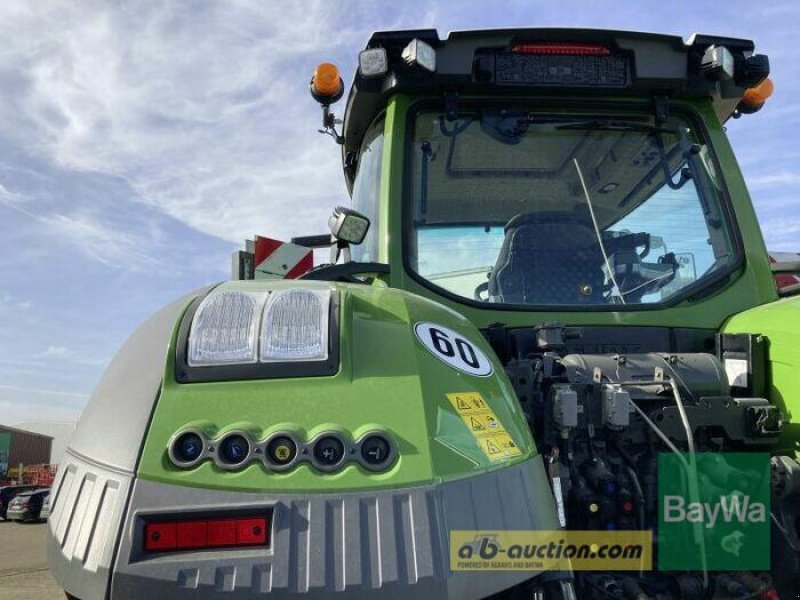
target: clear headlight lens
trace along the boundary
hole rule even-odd
[[[261,362],[326,360],[328,356],[329,311],[331,295],[330,290],[291,289],[274,291],[269,297],[264,308],[261,341]]]
[[[264,298],[259,295],[230,291],[209,294],[201,303],[194,317],[189,338],[188,361],[189,366],[205,366],[237,363],[253,363],[257,361],[256,342],[259,320],[259,310]]]

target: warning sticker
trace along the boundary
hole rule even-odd
[[[468,392],[466,393],[456,393],[446,394],[449,400],[457,412],[462,418],[466,415],[471,415],[480,412],[493,414],[488,405],[479,393],[475,392]]]
[[[520,455],[521,452],[512,439],[507,433],[503,432],[477,438],[480,447],[489,458],[493,460],[501,458]]]
[[[479,393],[475,392],[447,394],[448,400],[474,437],[479,447],[491,462],[521,455],[521,451],[507,432],[493,411]]]

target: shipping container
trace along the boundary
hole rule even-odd
[[[44,464],[49,464],[51,456],[52,437],[11,427],[0,425],[0,481],[6,480],[9,469],[16,470],[20,463],[24,466]]]

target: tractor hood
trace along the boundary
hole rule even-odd
[[[231,490],[270,492],[344,491],[410,486],[463,477],[524,461],[534,455],[532,440],[511,387],[499,363],[478,330],[460,315],[431,301],[399,290],[362,285],[287,281],[242,281],[224,283],[208,293],[207,301],[225,294],[247,294],[256,298],[293,290],[305,290],[331,297],[331,324],[328,357],[317,366],[275,363],[221,367],[188,366],[188,351],[204,295],[195,300],[175,325],[163,375],[163,382],[147,434],[138,470],[139,478],[180,485]],[[396,453],[389,466],[372,470],[363,462],[361,443],[373,431],[386,436]],[[182,432],[193,431],[204,439],[204,458],[187,467],[175,464],[170,449]],[[271,440],[287,436],[296,442],[298,456],[289,469],[273,469],[264,458]],[[315,442],[330,434],[342,441],[346,456],[341,466],[327,470],[318,466]],[[235,433],[250,440],[250,458],[235,468],[220,461],[224,440]],[[276,324],[264,317],[260,335]]]

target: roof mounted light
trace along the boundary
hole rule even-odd
[[[310,91],[313,98],[323,105],[329,105],[337,101],[342,97],[344,90],[344,84],[337,66],[331,63],[320,63],[315,69],[310,84]]]
[[[512,53],[531,54],[558,55],[606,56],[611,53],[610,49],[604,45],[580,43],[568,42],[538,42],[534,43],[523,43],[512,46]]]
[[[737,111],[734,117],[743,114],[751,114],[757,112],[763,107],[765,103],[772,95],[774,91],[774,85],[771,79],[766,78],[759,84],[746,89],[741,100],[737,106]]]
[[[756,86],[749,88],[745,91],[741,102],[752,108],[759,107],[771,97],[774,91],[774,84],[771,79],[767,78]]]
[[[416,38],[415,37],[403,50],[401,56],[409,65],[417,65],[430,72],[436,72],[436,52],[434,48],[428,44]]]
[[[709,79],[715,81],[722,80],[726,81],[734,78],[735,71],[735,62],[734,57],[730,50],[724,46],[718,45],[712,45],[706,49],[701,60],[700,67],[702,73]]]
[[[382,76],[388,72],[388,62],[386,50],[380,46],[375,48],[369,48],[364,50],[359,53],[359,71],[362,77],[368,78]]]

